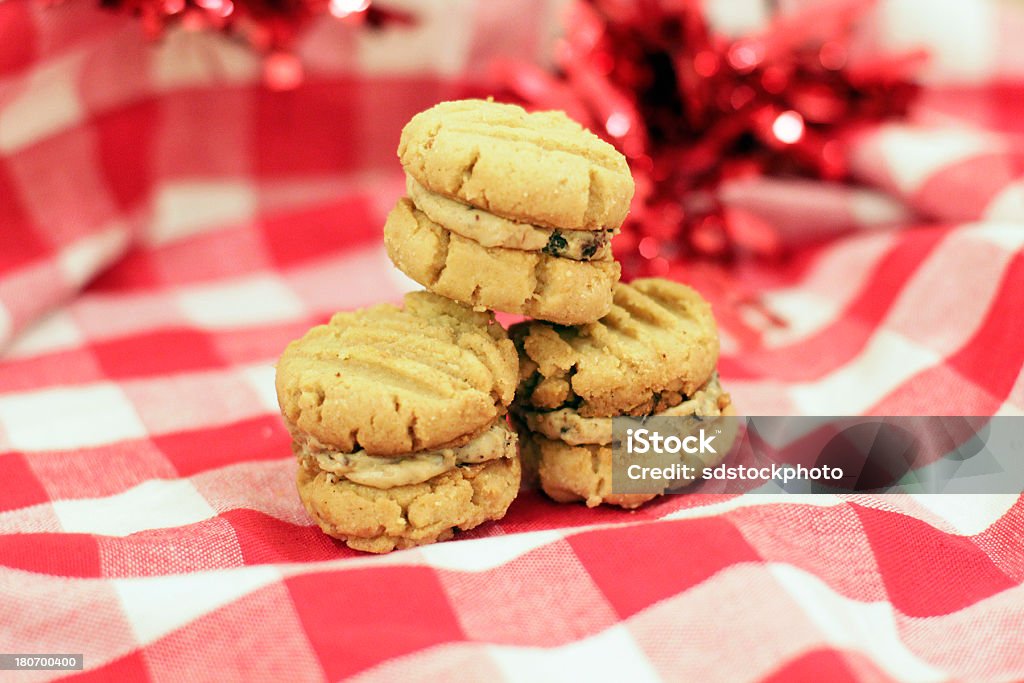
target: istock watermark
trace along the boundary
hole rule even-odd
[[[698,491],[713,493],[836,493],[859,492],[886,493],[1021,493],[1024,489],[1024,417],[715,417],[650,417],[642,418],[624,417],[612,419],[612,491],[620,494]]]
[[[682,452],[693,454],[700,453],[706,453],[713,454],[717,452],[712,444],[718,434],[708,435],[704,429],[699,429],[697,433],[683,436],[676,434],[663,435],[645,428],[635,429],[626,429],[627,441],[627,452],[635,454],[657,453],[662,454],[666,453],[675,454]]]

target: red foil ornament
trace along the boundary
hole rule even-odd
[[[781,249],[772,225],[747,212],[728,210],[718,199],[716,189],[725,180],[765,174],[792,175],[835,180],[848,178],[842,141],[856,129],[905,114],[918,88],[908,77],[919,56],[877,59],[869,64],[852,64],[854,25],[874,3],[857,0],[842,0],[817,4],[793,14],[777,15],[760,33],[733,39],[714,32],[697,0],[590,0],[573,3],[556,56],[558,72],[552,75],[534,66],[508,63],[497,65],[513,96],[537,108],[559,108],[607,138],[628,157],[638,187],[631,213],[614,245],[627,277],[665,273],[697,258],[727,263],[743,256],[774,256]]]
[[[303,81],[302,65],[289,50],[302,29],[318,15],[329,14],[346,23],[374,28],[392,24],[410,25],[414,20],[410,14],[371,5],[371,0],[100,0],[100,7],[139,17],[148,36],[153,39],[159,38],[170,26],[180,25],[189,30],[214,30],[243,40],[265,55],[265,76],[268,87],[279,90],[294,88]]]

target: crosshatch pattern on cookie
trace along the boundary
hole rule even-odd
[[[575,327],[563,327],[536,321],[524,322],[512,327],[510,332],[522,356],[520,390],[516,401],[537,409],[551,410],[567,406],[576,408],[581,415],[588,417],[651,413],[661,404],[670,405],[693,393],[705,383],[714,371],[718,358],[718,336],[710,306],[699,294],[685,285],[657,279],[645,279],[617,285],[612,310],[597,322]]]
[[[398,153],[405,170],[428,189],[511,219],[557,228],[596,230],[618,228],[626,216],[635,187],[625,158],[613,147],[560,112],[552,111],[528,114],[519,106],[476,100],[444,102],[416,115],[402,131]]]
[[[513,345],[490,313],[475,312],[453,301],[423,291],[406,295],[404,310],[387,303],[357,312],[336,314],[327,325],[318,326],[288,346],[278,363],[276,383],[278,400],[291,431],[309,436],[344,453],[364,448],[370,455],[398,455],[469,439],[502,416],[514,393],[518,362]]]

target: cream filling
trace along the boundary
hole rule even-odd
[[[448,198],[429,191],[407,174],[407,193],[418,209],[434,222],[455,233],[472,240],[485,247],[496,247],[528,251],[542,251],[552,256],[584,261],[611,259],[611,239],[617,230],[562,230],[545,228],[500,217],[489,212]]]
[[[575,409],[565,408],[547,412],[523,411],[519,414],[524,419],[531,432],[538,433],[551,440],[560,440],[571,445],[596,444],[608,444],[612,442],[612,417],[582,417]],[[723,393],[716,375],[691,397],[677,405],[654,414],[654,416],[683,416],[716,417],[722,414],[719,404],[719,399]]]
[[[325,445],[308,439],[300,444],[298,455],[305,463],[339,478],[375,488],[386,489],[424,482],[461,464],[476,464],[504,457],[515,456],[517,437],[502,420],[478,437],[459,447],[419,451],[404,456],[386,457],[371,455],[362,450],[349,453],[336,452]]]

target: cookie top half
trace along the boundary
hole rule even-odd
[[[515,390],[518,366],[515,348],[491,313],[476,312],[455,302],[427,292],[406,294],[404,309],[388,304],[334,315],[328,324],[314,327],[286,348],[277,364],[276,387],[279,404],[293,436],[342,453],[364,450],[371,455],[393,456],[458,443],[480,433],[506,412]]]
[[[516,403],[523,410],[552,410],[574,407],[583,417],[608,417],[625,414],[640,415],[655,412],[692,395],[712,377],[718,360],[719,346],[716,325],[709,305],[692,287],[653,277],[616,285],[612,310],[597,322],[568,328],[534,320],[514,325],[510,331],[520,355],[520,385]]]
[[[441,103],[414,116],[402,131],[398,154],[406,173],[428,190],[513,220],[547,227],[574,230],[602,230],[619,228],[625,217],[635,188],[625,159],[615,148],[559,111],[528,113],[518,106],[481,100],[464,100]]]

